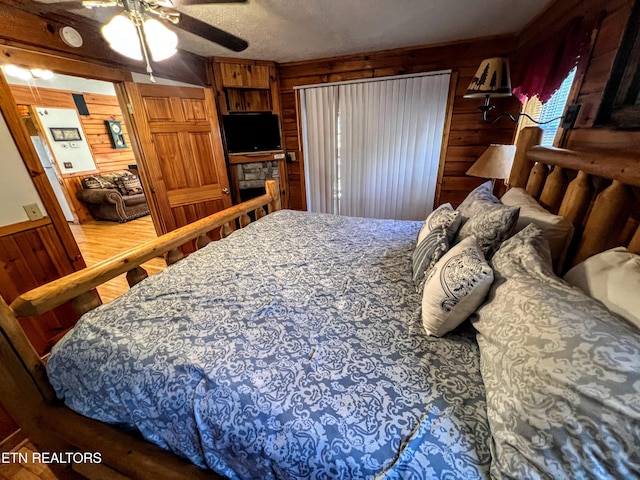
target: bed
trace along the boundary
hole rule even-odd
[[[21,295],[9,306],[0,301],[2,400],[41,450],[101,452],[102,462],[52,466],[60,478],[75,478],[76,473],[95,478],[487,478],[514,471],[517,477],[546,478],[564,473],[557,460],[593,464],[592,473],[639,475],[638,439],[640,408],[625,390],[625,381],[640,373],[640,343],[633,328],[617,317],[600,332],[597,322],[611,314],[557,280],[544,258],[531,267],[528,261],[544,249],[534,228],[526,227],[494,255],[496,282],[474,317],[440,338],[426,336],[421,319],[423,300],[411,281],[412,254],[423,222],[363,220],[280,210],[277,184],[269,181],[265,195],[178,230],[106,262]],[[599,338],[598,348],[609,351],[615,381],[606,384],[608,400],[588,408],[603,414],[603,421],[622,451],[581,452],[585,437],[574,435],[560,458],[551,446],[558,429],[539,407],[541,400],[529,401],[538,384],[524,390],[509,372],[531,377],[546,369],[544,356],[564,362],[548,344],[546,353],[532,348],[517,330],[506,328],[512,316],[501,305],[518,303],[525,295],[512,296],[516,287],[525,291],[549,290],[548,296],[568,297]],[[640,253],[640,231],[633,217],[633,188],[640,186],[640,170],[636,158],[610,154],[605,165],[594,152],[581,153],[538,147],[539,130],[527,128],[520,138],[510,185],[523,188],[548,210],[570,220],[577,233],[557,268],[561,272],[600,252],[624,243],[630,252]],[[56,347],[45,368],[20,330],[17,317],[40,314],[70,299],[85,316]],[[92,288],[126,271],[132,290],[108,305],[99,306]],[[165,253],[171,267],[147,280],[141,263]],[[571,333],[560,341],[578,352],[589,339],[573,323]],[[538,356],[535,364],[510,357],[509,341]],[[529,412],[505,413],[504,398],[522,399],[517,408],[532,406]],[[606,422],[611,408],[631,427],[619,438],[616,421]],[[179,245],[194,240],[201,249],[181,261]],[[549,367],[554,381],[582,366],[558,369],[559,362]],[[524,471],[521,454],[531,447],[535,458]],[[206,234],[216,229],[225,239],[211,245]],[[535,331],[548,335],[556,325],[536,324]],[[547,308],[534,294],[526,305]],[[561,388],[543,397],[567,397]],[[603,375],[601,363],[586,375]],[[594,384],[587,397],[603,395]],[[538,444],[525,443],[523,436],[531,436]],[[249,211],[260,221],[250,223]]]

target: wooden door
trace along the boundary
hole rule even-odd
[[[217,114],[211,90],[206,88],[137,84],[126,81],[124,88],[131,106],[129,118],[135,125],[138,154],[138,165],[149,200],[155,227],[158,234],[163,234],[228,207],[232,204],[226,167]]]

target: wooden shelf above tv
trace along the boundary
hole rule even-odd
[[[229,154],[229,163],[233,165],[237,164],[270,161],[285,161],[285,155],[284,150],[274,150],[272,151],[253,152],[241,153],[233,153]]]

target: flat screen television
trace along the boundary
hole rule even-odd
[[[242,112],[223,116],[223,128],[226,141],[227,149],[229,153],[240,153],[261,151],[278,150],[282,149],[279,126],[278,115],[266,112],[254,113],[255,112],[247,113]]]

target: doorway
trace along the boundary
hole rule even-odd
[[[77,198],[76,192],[88,185],[84,180],[120,172],[130,173],[137,170],[137,162],[113,83],[86,79],[67,75],[53,74],[47,79],[40,78],[22,79],[5,71],[5,76],[21,117],[60,207],[87,265],[90,266],[142,242],[157,237],[150,215],[123,224],[92,216],[88,205]],[[129,288],[123,275],[98,289],[103,302],[107,302],[125,292]],[[108,122],[118,122],[122,130],[122,142],[115,147],[109,135]],[[164,268],[163,262],[159,260],[150,265],[150,274]]]

